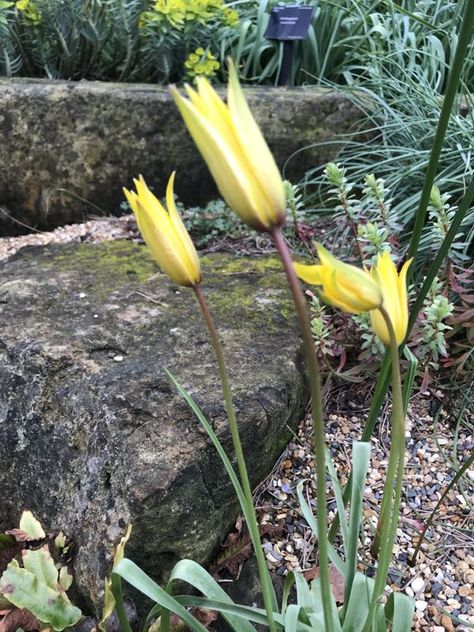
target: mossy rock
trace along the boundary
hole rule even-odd
[[[0,477],[1,485],[0,528],[13,528],[23,507],[33,510],[48,528],[62,528],[76,543],[75,571],[79,588],[87,602],[99,605],[104,575],[108,572],[115,545],[130,521],[134,531],[126,553],[160,582],[178,558],[190,557],[204,563],[213,557],[239,511],[231,485],[215,451],[193,414],[172,386],[163,369],[169,369],[203,409],[230,454],[230,437],[212,350],[192,290],[179,288],[160,274],[145,247],[128,241],[90,245],[26,248],[0,265],[0,310],[2,321],[0,368]],[[308,396],[302,365],[300,345],[286,283],[280,264],[274,257],[242,258],[218,254],[203,257],[203,288],[219,326],[232,383],[240,429],[253,484],[259,483],[269,472],[288,438],[288,430],[301,418]]]

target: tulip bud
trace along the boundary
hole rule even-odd
[[[398,346],[402,343],[406,335],[408,322],[408,303],[406,277],[409,266],[411,265],[412,259],[405,262],[399,274],[388,252],[384,252],[378,255],[376,266],[371,271],[371,275],[378,283],[381,289],[383,298],[383,307],[391,321],[395,334],[396,339]],[[372,327],[378,336],[387,347],[390,343],[390,338],[388,329],[384,317],[378,309],[370,312]]]
[[[183,286],[193,286],[200,282],[201,277],[200,262],[192,241],[177,211],[174,199],[173,188],[175,172],[173,172],[167,185],[166,198],[167,211],[164,207],[148,188],[142,176],[134,182],[137,193],[123,188],[124,192],[137,220],[138,227],[143,238],[162,270],[176,283]]]
[[[316,244],[317,251],[320,261],[320,265],[312,265],[294,264],[295,270],[298,277],[307,283],[319,286],[319,294],[324,301],[349,313],[358,313],[373,310],[380,306],[382,302],[382,294],[378,284],[365,269],[363,270],[351,265],[343,263],[336,258],[320,244]]]
[[[205,78],[197,78],[197,91],[188,86],[186,88],[189,98],[182,97],[175,87],[171,88],[172,94],[189,131],[208,166],[221,194],[227,203],[241,218],[245,223],[258,230],[267,231],[284,223],[285,197],[282,179],[273,157],[249,108],[239,82],[234,65],[230,62],[227,106],[220,98]]]

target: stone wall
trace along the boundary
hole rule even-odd
[[[132,178],[141,172],[160,194],[172,170],[177,169],[176,192],[185,204],[201,204],[218,195],[206,167],[193,144],[166,88],[149,85],[16,79],[0,79],[0,235],[19,231],[20,223],[37,228],[49,228],[82,220],[91,215],[118,213],[123,200],[122,185],[131,186]],[[335,156],[337,146],[336,141],[360,124],[361,113],[347,98],[332,91],[312,88],[265,88],[246,89],[250,104],[284,174],[293,181],[300,179],[309,168],[324,164]],[[316,143],[326,144],[301,150]]]

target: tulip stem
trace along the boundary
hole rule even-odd
[[[391,445],[380,518],[377,535],[380,546],[380,551],[374,589],[368,613],[363,632],[370,632],[378,602],[384,590],[397,532],[404,471],[405,443],[405,416],[403,401],[398,345],[394,329],[388,313],[384,308],[380,307],[379,309],[385,321],[389,333],[392,374],[392,412]]]
[[[271,632],[276,632],[276,624],[274,619],[273,610],[276,605],[274,590],[263,552],[259,529],[253,504],[252,491],[245,462],[229,380],[225,363],[221,341],[209,307],[199,285],[195,285],[193,288],[207,326],[219,371],[232,440],[236,456],[238,469],[247,506],[245,513],[248,528],[255,552],[261,584],[263,599],[268,621],[268,625]]]
[[[311,395],[311,401],[313,424],[313,436],[316,472],[317,511],[316,515],[318,530],[318,549],[321,590],[325,627],[325,632],[333,632],[333,624],[331,612],[331,601],[332,597],[329,577],[327,533],[326,480],[325,445],[325,435],[322,399],[320,369],[311,329],[310,321],[306,303],[299,281],[295,273],[291,256],[280,227],[276,227],[271,230],[272,239],[283,264],[296,309],[300,327],[303,335],[304,351],[309,372]]]

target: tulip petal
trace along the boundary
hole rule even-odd
[[[209,168],[216,182],[220,192],[229,206],[247,223],[255,228],[262,230],[266,227],[265,218],[258,207],[258,203],[252,198],[253,184],[244,169],[245,165],[240,164],[227,139],[219,134],[212,125],[189,100],[182,97],[176,89],[172,88],[172,94],[191,135]]]
[[[265,140],[251,112],[240,84],[234,64],[229,61],[228,106],[232,120],[233,127],[256,180],[258,189],[267,196],[266,211],[269,215],[267,222],[272,220],[276,209],[280,210],[282,217],[285,209],[285,195],[281,175]]]
[[[190,133],[208,166],[221,194],[229,205],[246,223],[259,230],[268,230],[283,223],[285,208],[285,194],[282,180],[276,164],[248,107],[243,92],[240,87],[235,69],[231,63],[227,106],[205,78],[199,77],[197,81],[197,91],[186,85],[188,99],[183,98],[173,86],[171,91]]]
[[[310,265],[302,264],[294,262],[293,265],[295,271],[299,279],[310,285],[321,285],[322,283],[320,273],[320,265]]]
[[[124,191],[136,218],[139,230],[144,240],[164,273],[177,283],[184,286],[192,286],[199,282],[201,274],[199,260],[193,244],[176,209],[173,196],[174,172],[169,180],[167,190],[167,198],[170,211],[169,213],[149,189],[142,175],[138,180],[134,180],[137,192]]]
[[[166,226],[161,223],[158,227],[146,210],[139,202],[139,212],[137,218],[140,231],[145,242],[152,252],[160,267],[164,273],[180,285],[192,285],[188,269],[181,257],[175,246],[170,225]]]
[[[379,309],[370,311],[369,313],[371,321],[372,328],[382,342],[386,346],[390,346],[390,337],[388,329],[384,318],[381,313]]]
[[[130,206],[135,215],[137,211],[137,196],[135,192],[131,192],[125,188],[123,186],[123,191]]]
[[[137,190],[137,197],[141,204],[154,219],[157,222],[166,222],[168,214],[167,214],[166,210],[158,199],[148,187],[142,175],[140,175],[138,179],[133,179]]]
[[[377,283],[366,270],[362,270],[352,265],[347,264],[339,260],[320,244],[315,243],[322,269],[329,272],[324,277],[324,291],[338,307],[351,313],[358,313],[371,310],[381,304],[382,300],[381,291]]]
[[[408,320],[408,300],[406,282],[407,272],[412,260],[405,262],[399,274],[393,261],[387,251],[378,255],[376,266],[371,271],[372,276],[377,279],[382,290],[383,298],[383,306],[392,324],[398,346],[402,343],[406,335]],[[370,314],[373,329],[385,345],[390,345],[390,335],[384,318],[378,309]]]
[[[172,172],[168,182],[166,193],[166,202],[171,222],[175,230],[176,236],[181,245],[182,259],[186,262],[189,273],[192,275],[193,270],[200,269],[200,263],[193,243],[176,208],[173,191],[174,187],[175,172]]]

